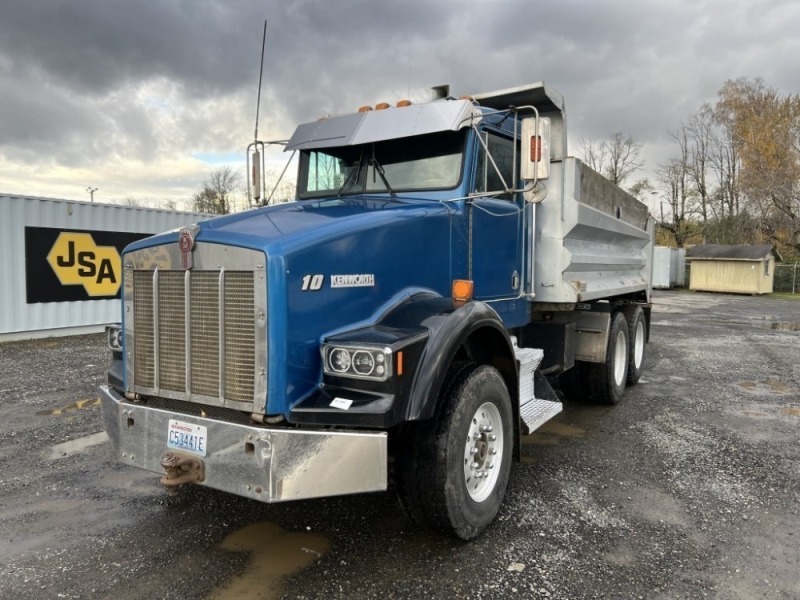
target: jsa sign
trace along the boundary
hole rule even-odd
[[[121,282],[121,263],[120,254],[114,246],[97,246],[91,234],[85,233],[61,232],[46,259],[62,285],[82,285],[88,295],[94,297],[100,296],[105,297],[117,295]]]
[[[26,262],[27,302],[32,303],[103,299],[119,297],[122,276],[121,253],[126,245],[149,235],[123,232],[66,230],[50,228],[26,227]]]

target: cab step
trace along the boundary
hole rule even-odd
[[[536,371],[543,358],[543,350],[534,348],[521,348],[517,346],[516,338],[512,338],[515,353],[519,366],[519,390],[520,416],[523,436],[531,433],[562,411],[562,403],[557,401],[557,397],[547,381],[541,374]]]
[[[534,398],[520,407],[520,417],[524,426],[523,431],[523,435],[528,435],[540,427],[555,416],[562,411],[562,403]]]

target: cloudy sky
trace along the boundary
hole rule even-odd
[[[226,163],[243,172],[244,148],[253,139],[261,37],[264,18],[269,19],[259,138],[287,139],[298,122],[352,111],[362,104],[406,98],[425,100],[432,85],[449,83],[454,94],[479,93],[545,79],[566,96],[572,153],[578,153],[580,138],[600,140],[620,130],[642,142],[649,170],[672,153],[668,132],[714,97],[725,80],[743,76],[758,77],[786,94],[800,92],[800,1],[791,0],[404,0],[386,3],[373,0],[3,0],[0,10],[0,192],[88,200],[87,185],[98,188],[95,201],[114,202],[130,197],[149,203],[190,198],[208,172]]]

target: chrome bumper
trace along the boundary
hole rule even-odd
[[[387,489],[387,436],[385,432],[369,433],[268,428],[236,424],[156,409],[128,401],[108,386],[100,386],[100,395],[105,426],[119,460],[123,463],[164,475],[165,471],[161,464],[162,457],[167,450],[168,421],[172,419],[207,427],[207,455],[200,458],[205,466],[205,480],[199,484],[267,503],[383,490]]]

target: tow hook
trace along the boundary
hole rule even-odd
[[[165,469],[166,475],[160,479],[161,483],[167,486],[177,486],[186,483],[198,483],[204,481],[205,475],[205,467],[202,460],[192,456],[171,452],[166,452],[162,457],[161,462],[161,466]]]

